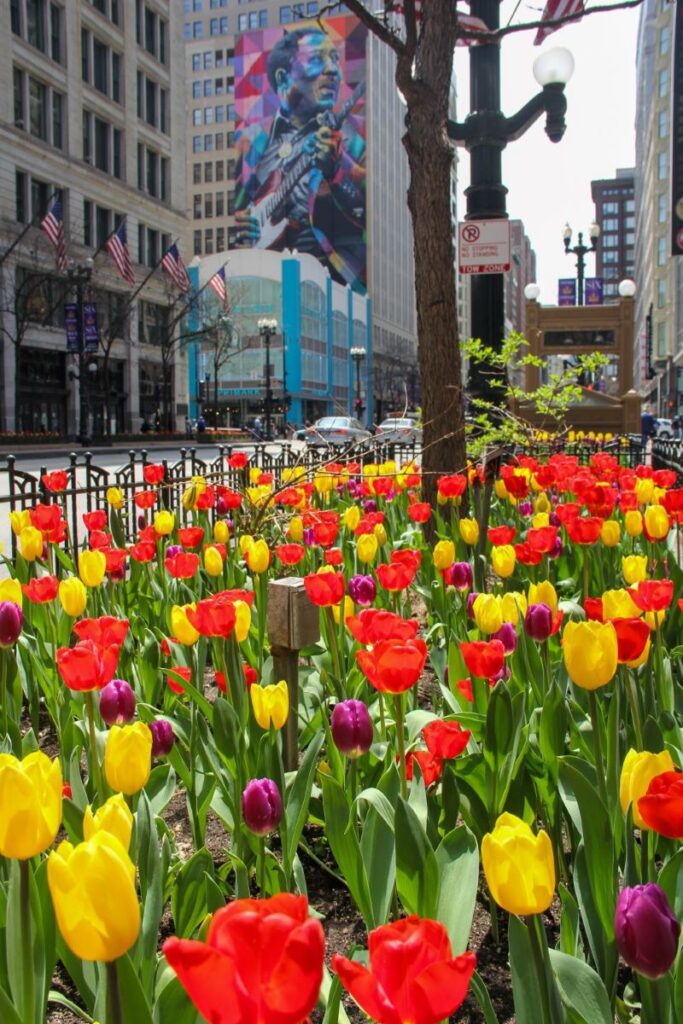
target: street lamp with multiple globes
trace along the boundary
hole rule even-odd
[[[589,253],[596,252],[600,233],[600,226],[594,221],[589,228],[589,235],[591,244],[588,246],[583,243],[583,232],[578,232],[578,242],[575,246],[571,247],[572,229],[567,222],[562,232],[564,244],[565,253],[575,255],[577,259],[576,267],[577,271],[577,304],[582,306],[584,302],[585,256]]]
[[[356,395],[354,405],[357,418],[361,416],[363,411],[363,407],[361,389],[361,367],[363,362],[366,357],[366,349],[361,346],[355,346],[350,348],[350,355],[355,365],[356,373]]]
[[[277,332],[278,326],[277,319],[265,317],[258,320],[258,327],[260,335],[264,339],[266,359],[265,374],[265,436],[266,440],[271,440],[271,413],[272,401],[271,378],[270,350],[271,338]]]
[[[521,137],[542,114],[546,115],[545,131],[551,142],[559,142],[564,134],[567,103],[563,89],[574,71],[574,58],[568,49],[557,47],[540,54],[533,64],[533,73],[542,90],[511,117],[506,117],[501,108],[499,40],[469,47],[470,77],[470,112],[463,124],[448,120],[447,129],[450,139],[465,145],[470,154],[470,185],[465,191],[467,202],[466,220],[486,220],[507,219],[506,204],[507,189],[502,182],[502,152],[508,143]],[[502,273],[480,273],[471,276],[471,334],[499,352],[505,332],[504,319],[504,277]],[[490,392],[491,369],[482,364],[471,367],[469,390],[474,397],[496,401],[498,397]],[[492,32],[500,27],[500,0],[471,0],[470,15],[482,19]]]
[[[81,262],[71,262],[67,268],[66,275],[69,286],[74,288],[76,297],[76,320],[78,343],[78,372],[69,371],[69,378],[79,380],[79,432],[78,439],[83,445],[89,441],[89,385],[86,373],[86,348],[85,344],[83,307],[84,301],[84,292],[92,277],[94,266],[93,258],[89,257]],[[87,366],[88,373],[92,380],[98,371],[96,361],[90,361]]]

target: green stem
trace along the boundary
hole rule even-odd
[[[584,547],[582,551],[583,559],[583,595],[584,601],[589,596],[590,578],[589,563],[588,558],[587,547]]]
[[[341,700],[344,696],[338,643],[336,630],[337,626],[334,619],[333,607],[329,606],[325,610],[326,618],[325,622],[326,626],[326,637],[329,647],[332,660],[334,675],[334,688],[336,696]]]
[[[0,699],[2,706],[2,736],[6,737],[8,733],[8,709],[9,695],[7,681],[8,677],[7,668],[7,661],[9,654],[4,649],[0,649]]]
[[[258,883],[261,897],[264,898],[266,888],[265,884],[266,880],[265,865],[265,837],[260,836],[258,842],[258,862],[257,866],[258,878]]]
[[[593,735],[594,752],[595,756],[598,791],[606,809],[609,810],[609,806],[606,786],[599,716],[595,691],[591,690],[588,694]]]
[[[108,1015],[107,1024],[123,1024],[123,1019],[117,967],[117,960],[106,963],[108,1002]]]
[[[386,727],[386,723],[384,705],[384,698],[382,693],[378,691],[378,698],[380,721],[380,734],[382,741],[386,741],[387,736]]]
[[[636,686],[635,672],[630,673],[626,667],[622,669],[625,688],[632,715],[637,747],[638,752],[643,750],[642,727],[639,704],[639,699]]]
[[[403,714],[403,694],[399,693],[394,695],[394,701],[396,724],[396,735],[399,758],[399,768],[401,784],[401,796],[407,800],[407,791],[406,768],[404,727]]]
[[[34,974],[32,932],[32,920],[30,900],[30,865],[29,860],[19,860],[20,878],[20,901],[22,922],[21,933],[23,1010],[22,1018],[25,1024],[34,1024],[36,1015],[35,1010]]]
[[[539,986],[541,993],[543,1005],[543,1020],[551,1024],[560,1024],[565,1019],[563,1014],[558,991],[552,980],[553,976],[550,961],[546,936],[542,920],[538,913],[527,918],[527,924],[530,940],[538,974]]]
[[[85,702],[87,711],[90,745],[90,770],[91,776],[100,805],[104,803],[105,797],[103,790],[102,777],[97,748],[94,705],[92,691],[85,691]]]

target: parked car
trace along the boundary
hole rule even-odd
[[[332,445],[344,445],[369,439],[371,435],[358,420],[352,417],[335,416],[321,418],[306,430],[306,439],[309,445],[319,446]]]
[[[657,418],[655,421],[655,436],[662,439],[670,439],[674,437],[674,431],[672,421],[670,418]]]
[[[377,428],[376,433],[377,439],[383,442],[393,443],[422,444],[422,428],[418,426],[414,418],[404,417],[393,417],[385,419]]]

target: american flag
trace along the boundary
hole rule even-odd
[[[112,258],[119,273],[126,282],[131,285],[135,285],[135,277],[128,247],[125,221],[123,221],[116,230],[105,243],[105,248]]]
[[[547,0],[542,17],[542,21],[553,20],[575,14],[580,15],[584,8],[583,0]],[[534,45],[540,45],[546,37],[562,26],[557,24],[556,26],[540,27],[534,40]],[[576,20],[581,20],[578,16]]]
[[[40,224],[41,229],[54,247],[56,251],[57,268],[63,272],[67,267],[67,262],[62,205],[60,199],[55,199],[50,209]]]
[[[457,15],[458,27],[469,32],[480,32],[484,33],[490,31],[487,25],[482,19],[463,12],[459,10]],[[478,41],[469,37],[458,37],[456,41],[456,45],[476,45]]]
[[[161,266],[173,282],[182,292],[186,292],[190,290],[191,284],[186,267],[180,255],[176,244],[172,244],[163,257],[161,261]]]
[[[227,308],[227,293],[225,273],[225,268],[221,267],[213,277],[209,280],[208,284],[223,302],[225,308]]]

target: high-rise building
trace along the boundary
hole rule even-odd
[[[596,276],[603,279],[603,296],[608,303],[618,299],[618,283],[625,278],[633,278],[635,269],[635,168],[617,169],[615,178],[591,181],[591,193],[595,208],[595,220],[600,228],[600,235],[596,256]]]
[[[168,351],[172,293],[162,270],[153,271],[167,247],[185,234],[185,104],[181,12],[172,0],[13,0],[0,6],[0,366],[0,429],[75,435],[79,428],[79,387],[86,387],[89,433],[136,431],[144,420],[169,427],[186,414],[182,359]],[[91,274],[81,296],[89,305],[89,329],[93,329],[92,306],[96,309],[100,342],[90,333],[91,350],[82,382],[77,354],[67,354],[64,308],[76,298],[68,274],[55,268],[55,250],[38,226],[55,199],[61,202],[67,258]],[[103,244],[124,220],[135,285],[124,282]]]
[[[371,304],[374,417],[378,419],[405,401],[407,381],[408,402],[419,400],[416,372],[416,326],[412,232],[407,208],[408,164],[401,142],[404,109],[395,86],[395,56],[340,5],[325,20],[325,34],[317,22],[318,0],[294,5],[265,0],[254,11],[235,0],[184,0],[184,36],[186,49],[188,210],[190,219],[187,243],[194,255],[203,257],[244,247],[248,243],[244,217],[276,199],[270,225],[260,223],[257,247],[316,254],[336,282],[369,296]],[[284,39],[307,27],[323,48],[334,49],[338,81],[330,86],[327,110],[296,130],[282,91],[289,66]],[[314,187],[315,160],[307,162],[302,143],[316,135],[323,122],[342,133],[342,156],[334,177],[324,175]],[[288,203],[299,203],[297,216],[282,216]],[[301,207],[301,186],[308,190],[311,208]],[[326,208],[329,222],[317,217],[318,201]],[[333,392],[329,393],[329,412],[335,408]],[[315,398],[304,392],[302,402]],[[268,241],[265,228],[275,233]]]
[[[677,5],[647,0],[640,12],[636,61],[637,83],[635,197],[636,214],[635,247],[636,306],[634,368],[635,387],[659,414],[672,416],[680,412],[683,387],[678,387],[678,366],[683,357],[683,261],[671,257],[671,156],[672,140],[671,103],[673,56],[673,31]]]

